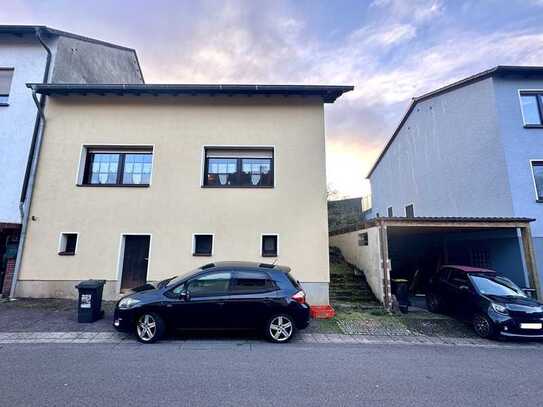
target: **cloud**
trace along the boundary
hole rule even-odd
[[[418,22],[424,22],[440,15],[443,13],[445,8],[443,2],[440,0],[374,0],[370,5],[370,7],[386,9],[388,13],[392,13],[394,18],[408,18]]]

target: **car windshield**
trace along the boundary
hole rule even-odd
[[[174,277],[170,279],[171,280],[167,283],[166,287],[169,287],[174,286],[190,277],[195,274],[202,271],[202,268],[197,268],[199,269],[195,269],[188,273],[183,275]]]
[[[486,295],[518,297],[526,297],[523,291],[511,281],[507,278],[496,276],[491,276],[471,275],[471,279],[478,290],[481,294]]]

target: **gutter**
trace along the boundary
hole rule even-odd
[[[39,98],[34,90],[32,96],[37,109],[35,124],[23,183],[20,199],[19,208],[22,224],[14,272],[9,297],[15,299],[15,292],[21,265],[22,256],[27,233],[28,226],[30,205],[36,173],[38,160],[45,126],[45,120],[44,109],[46,96],[42,94]],[[48,83],[52,56],[52,51],[43,40],[42,35],[43,28],[36,28],[35,33],[37,39],[46,51],[47,55],[46,64],[43,79],[43,83]]]

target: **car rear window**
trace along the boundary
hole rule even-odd
[[[275,285],[268,275],[264,273],[243,271],[235,272],[230,288],[231,292],[238,294],[259,292],[268,291],[275,289]]]
[[[289,280],[293,285],[295,288],[300,289],[301,289],[299,282],[295,279],[294,278],[290,273],[286,273],[287,276]]]

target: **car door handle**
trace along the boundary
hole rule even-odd
[[[218,302],[216,303],[220,306],[224,306],[225,304],[225,302],[221,301],[222,302]]]

